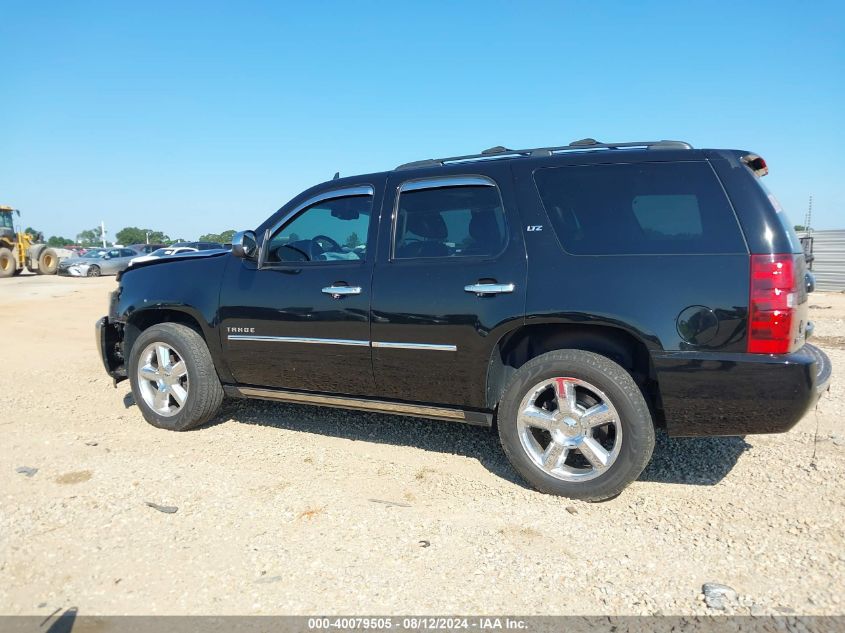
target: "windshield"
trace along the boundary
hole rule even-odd
[[[13,228],[13,219],[11,213],[2,213],[0,216],[0,228]]]
[[[159,257],[172,254],[175,250],[171,248],[160,248],[149,254],[152,256],[157,256]]]
[[[90,251],[81,256],[84,258],[91,259],[100,258],[102,257],[105,251]]]

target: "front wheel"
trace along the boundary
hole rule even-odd
[[[146,420],[154,426],[170,430],[183,431],[199,426],[211,419],[219,409],[223,398],[223,391],[210,354],[203,338],[194,330],[184,325],[173,323],[163,323],[146,329],[134,343],[129,357],[128,373],[134,398]]]
[[[2,247],[0,250],[0,278],[13,276],[17,269],[17,263],[13,253],[9,248]]]
[[[520,368],[506,389],[499,407],[498,428],[503,449],[514,467],[524,479],[539,491],[579,499],[598,501],[616,496],[642,472],[650,459],[655,441],[654,427],[648,407],[639,388],[626,370],[604,356],[579,350],[560,350],[544,354],[530,361]]]
[[[59,262],[59,258],[55,250],[48,248],[39,255],[38,272],[39,274],[50,275],[56,274],[57,272]]]
[[[97,277],[101,276],[101,270],[99,266],[95,265],[90,265],[87,271],[87,276],[90,277]]]

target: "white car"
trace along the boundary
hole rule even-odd
[[[191,247],[164,247],[156,250],[149,254],[133,258],[130,262],[130,266],[139,263],[186,253],[191,252],[197,252],[198,249]]]

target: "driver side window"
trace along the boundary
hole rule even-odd
[[[372,210],[372,195],[335,198],[319,202],[306,208],[282,226],[270,238],[266,252],[265,263],[284,262],[363,261],[366,257],[366,244]]]

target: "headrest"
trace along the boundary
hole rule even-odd
[[[448,230],[445,221],[439,213],[426,211],[427,212],[412,212],[407,214],[407,229],[417,235],[426,239],[441,240],[445,240],[448,235]]]
[[[472,216],[469,225],[468,230],[471,237],[477,242],[501,242],[500,230],[496,218],[494,209],[480,209],[472,212]]]

